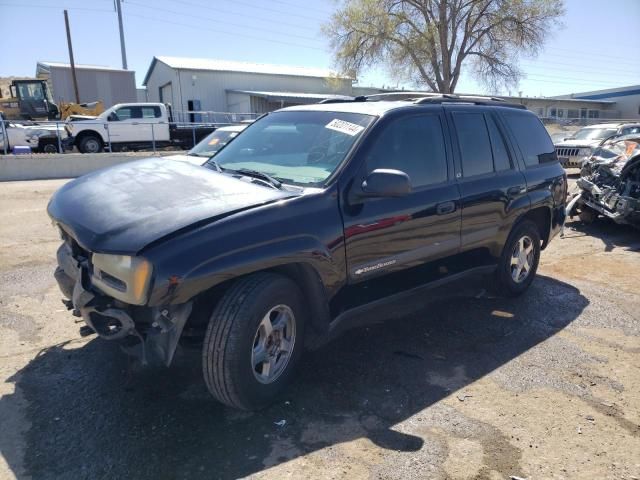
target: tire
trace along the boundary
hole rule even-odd
[[[293,281],[283,276],[270,273],[258,273],[238,280],[224,295],[213,310],[205,336],[202,355],[204,380],[209,390],[216,399],[229,406],[245,410],[257,410],[270,404],[289,382],[303,350],[305,325],[302,293]],[[267,324],[272,326],[271,336],[267,336]],[[288,354],[283,353],[289,347]]]
[[[539,262],[541,247],[540,233],[536,224],[530,220],[525,220],[515,225],[510,234],[504,247],[496,272],[496,281],[497,293],[505,296],[514,297],[524,293],[528,288],[535,277]],[[522,250],[526,251],[530,248],[532,249],[522,257],[517,253]],[[521,268],[528,264],[528,268]]]
[[[41,148],[41,152],[49,154],[58,153],[58,147],[55,143],[47,142],[49,143],[45,143]]]
[[[588,225],[592,224],[598,217],[598,213],[589,207],[583,205],[582,209],[578,215],[580,220],[583,224]]]
[[[78,144],[78,148],[81,153],[100,153],[103,149],[103,143],[101,138],[96,135],[93,134],[84,136],[79,140]]]

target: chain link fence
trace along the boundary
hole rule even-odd
[[[73,152],[79,143],[72,137],[82,124],[85,137],[89,131],[95,140],[90,154],[98,151],[119,152],[130,150],[147,151],[155,152],[159,149],[190,149],[210,133],[220,127],[250,122],[256,119],[259,114],[249,113],[187,111],[179,113],[178,118],[186,121],[157,122],[141,120],[130,122],[109,122],[105,120],[89,119],[78,119],[62,121],[46,121],[6,120],[0,121],[0,152],[6,155],[22,150],[38,153],[62,153]]]

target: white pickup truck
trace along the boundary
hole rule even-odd
[[[161,103],[128,103],[114,105],[96,117],[73,117],[67,122],[66,127],[69,137],[66,141],[68,146],[76,146],[81,153],[97,153],[110,145],[113,151],[137,150],[150,148],[155,144],[156,149],[168,146],[175,146],[183,148],[190,148],[215,129],[214,125],[177,125],[172,122],[166,106]]]

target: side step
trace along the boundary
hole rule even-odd
[[[329,341],[335,338],[345,331],[357,327],[382,321],[388,318],[388,313],[384,313],[386,309],[397,304],[405,307],[412,300],[414,301],[424,295],[429,291],[455,281],[474,275],[484,275],[493,273],[496,269],[496,265],[486,265],[476,267],[457,273],[448,276],[414,288],[385,297],[363,305],[358,306],[343,312],[332,321],[329,328]]]

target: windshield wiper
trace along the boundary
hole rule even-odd
[[[226,170],[239,173],[243,175],[259,179],[265,181],[273,186],[277,189],[282,189],[282,182],[271,176],[265,173],[260,171],[243,168],[235,170],[231,169],[226,169]]]
[[[219,173],[223,173],[223,170],[217,162],[217,161],[210,157],[205,163],[205,165],[213,165],[217,172]]]

